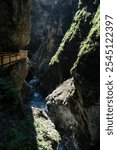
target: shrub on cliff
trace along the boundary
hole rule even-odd
[[[9,78],[5,77],[7,78],[0,77],[0,105],[7,109],[7,108],[12,111],[13,111],[17,110],[20,105],[20,99],[17,93],[17,91],[12,82]]]

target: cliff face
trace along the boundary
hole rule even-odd
[[[60,133],[62,138],[62,139],[59,146],[60,149],[64,149],[68,147],[69,147],[70,150],[85,150],[89,149],[89,150],[93,149],[98,150],[99,148],[99,143],[100,137],[99,132],[100,134],[99,125],[99,116],[100,118],[99,109],[99,104],[96,103],[87,107],[84,105],[85,99],[82,98],[80,86],[76,88],[75,83],[74,85],[74,80],[71,78],[64,82],[58,87],[46,98],[47,102],[48,113],[50,116],[51,120],[55,123],[56,127]]]
[[[47,112],[53,122],[60,133],[62,138],[57,147],[57,144],[60,139],[59,135],[54,128],[54,126],[46,114],[39,110],[34,108],[30,110],[30,106],[24,106],[24,116],[23,120],[16,120],[3,111],[4,107],[0,107],[0,116],[2,119],[2,123],[0,129],[5,138],[2,138],[0,145],[5,150],[7,141],[12,149],[17,149],[17,143],[19,149],[41,149],[56,149],[83,150],[99,149],[99,93],[99,77],[100,79],[99,70],[99,40],[100,36],[99,27],[99,0],[58,0],[54,1],[40,0],[33,0],[32,19],[32,29],[31,42],[29,47],[38,48],[32,60],[32,65],[38,80],[38,82],[49,94],[46,99],[47,103]],[[2,41],[0,45],[0,51],[5,51],[9,52],[13,51],[17,51],[22,47],[26,45],[29,40],[30,16],[29,18],[30,0],[25,0],[17,1],[13,0],[11,1],[0,1],[1,12],[0,23],[0,40]],[[16,89],[12,88],[11,82],[4,78],[3,74],[0,80],[1,84],[0,102],[6,100],[10,103],[12,103],[19,108],[19,99],[15,92],[19,91],[19,96],[23,84],[29,69],[29,61],[24,60],[11,67],[9,72],[10,78],[16,86]],[[25,83],[24,87],[27,91],[22,94],[24,94],[29,91]],[[5,141],[4,140],[8,134],[10,138]],[[4,126],[4,121],[7,131],[3,130]],[[10,121],[10,129],[7,127]],[[11,131],[12,135],[8,132]],[[17,99],[17,102],[13,101]],[[39,43],[39,49],[38,46],[38,41]],[[7,120],[9,120],[7,124]]]
[[[29,0],[17,0],[19,1],[13,0],[9,0],[5,1],[1,0],[0,3],[0,52],[2,56],[2,53],[8,54],[6,53],[13,53],[17,52],[23,47],[27,44],[29,43],[30,37],[30,25],[31,27],[30,19],[30,15],[31,1]],[[2,68],[0,65],[0,76],[1,80],[4,84],[3,83],[4,87],[2,90],[1,95],[3,94],[3,99],[5,99],[4,96],[6,96],[6,99],[10,99],[12,101],[13,98],[14,100],[13,104],[15,103],[15,99],[17,102],[17,98],[19,101],[18,94],[19,95],[21,99],[21,90],[25,79],[28,73],[29,67],[29,62],[28,58],[11,65],[10,65],[6,67],[2,66]],[[10,88],[11,86],[11,93],[15,93],[14,94],[10,94]],[[7,83],[8,81],[8,86],[7,87]],[[3,72],[3,76],[2,74]],[[6,81],[6,85],[5,83]]]
[[[92,149],[99,149],[99,117],[100,119],[99,110],[100,106],[99,105],[99,94],[100,82],[99,84],[100,78],[100,51],[99,53],[100,48],[99,37],[100,39],[99,18],[99,1],[97,0],[89,1],[82,1],[78,5],[78,10],[76,13],[70,28],[66,33],[57,51],[50,61],[48,65],[48,69],[44,77],[48,82],[44,83],[51,89],[55,89],[50,95],[46,98],[47,102],[48,113],[63,137],[63,141],[61,141],[65,147],[70,147],[71,144],[73,149],[83,150]],[[64,140],[64,136],[66,136],[66,139],[70,139],[70,142]],[[59,85],[56,89],[56,84]],[[59,147],[62,147],[61,143]]]
[[[51,30],[48,30],[47,42],[45,39],[44,41],[37,52],[34,58],[34,65],[36,69],[37,73],[37,76],[39,76],[42,86],[50,91],[52,91],[53,88],[54,90],[56,86],[70,77],[70,70],[75,62],[77,58],[77,55],[80,50],[81,43],[86,39],[92,26],[92,20],[99,4],[99,0],[94,0],[96,1],[87,1],[89,2],[81,1],[75,1],[71,3],[69,2],[64,2],[67,4],[65,5],[64,6],[62,2],[61,4],[62,6],[57,7],[57,8],[64,10],[63,13],[59,10],[60,13],[53,13],[55,17],[51,16],[52,23],[50,27]],[[76,12],[75,16],[72,22],[70,29],[69,28],[70,24],[70,20],[69,23],[67,22],[69,17],[72,18],[73,15],[69,15],[71,14],[75,14],[73,13]],[[55,19],[55,24],[57,21],[57,25],[55,27],[54,21]],[[65,24],[68,24],[66,28]],[[68,29],[69,29],[67,32],[64,32]],[[77,11],[76,8],[76,4],[77,6]],[[71,7],[71,11],[70,13],[70,9]],[[60,33],[62,33],[61,35],[60,37]],[[72,7],[75,6],[75,8]]]
[[[74,15],[74,11],[77,6],[76,5],[76,0],[67,0],[69,1],[63,0],[55,0],[57,1],[51,0],[34,0],[32,1],[31,18],[32,25],[31,32],[31,40],[29,46],[28,44],[28,49],[30,49],[30,53],[31,57],[39,48],[38,53],[38,58],[41,56],[39,55],[40,51],[45,55],[44,51],[42,52],[41,50],[43,47],[46,51],[46,53],[52,49],[55,48],[55,45],[58,44],[59,38],[61,39],[69,26],[71,22],[72,16]],[[55,38],[56,36],[56,40]],[[68,10],[70,11],[67,11]]]
[[[43,149],[48,150],[52,150],[56,148],[58,143],[60,139],[60,135],[56,130],[54,125],[51,121],[46,114],[39,109],[31,106],[27,104],[22,103],[22,98],[26,99],[29,94],[31,87],[27,86],[26,82],[24,82],[28,73],[30,65],[28,58],[16,62],[6,67],[0,65],[0,121],[1,119],[0,128],[0,149],[10,150],[26,150],[30,149],[39,150]],[[0,3],[0,52],[8,52],[13,53],[19,51],[19,49],[27,45],[29,41],[30,37],[30,0],[7,0],[5,1],[1,0]],[[43,4],[48,2],[43,0]],[[44,6],[40,0],[40,5]]]
[[[25,61],[24,59],[23,61],[18,63],[11,68],[10,76],[12,80],[16,87],[20,97],[21,97],[21,93],[22,87],[24,83],[24,81],[26,78],[27,77],[30,66],[30,60],[29,62],[28,57]]]
[[[11,53],[19,51],[20,49],[21,48],[28,44],[30,39],[30,27],[31,25],[30,20],[30,16],[31,0],[17,0],[19,1],[14,0],[8,1],[10,0],[5,1],[1,0],[0,3],[0,42],[0,52],[9,53]],[[26,60],[22,60],[21,62],[17,63],[14,65],[11,66],[13,67],[8,67],[8,71],[10,69],[10,71],[8,72],[11,79],[15,85],[19,93],[21,92],[21,89],[24,81],[28,73],[29,68],[29,64],[28,59]]]
[[[13,51],[17,51],[21,48],[25,46],[25,45],[29,43],[30,37],[30,29],[29,31],[30,25],[30,13],[31,1],[29,0],[20,0],[16,1],[16,0],[7,1],[1,0],[0,3],[0,42],[0,51],[4,52],[5,51],[9,52]]]
[[[49,14],[48,18],[46,22],[46,32],[45,37],[36,53],[33,58],[33,66],[38,75],[39,72],[39,77],[41,81],[42,85],[43,83],[43,76],[45,76],[48,65],[51,58],[55,53],[56,52],[63,37],[65,33],[70,26],[73,17],[77,8],[77,0],[57,0],[54,4],[50,14]],[[49,81],[47,80],[46,80],[47,82]]]
[[[28,44],[28,48],[30,51],[30,55],[32,56],[36,51],[39,47],[42,41],[43,41],[47,31],[47,22],[49,14],[50,14],[54,4],[54,0],[34,0],[32,1],[31,16],[31,24],[32,22],[31,31],[31,38],[29,46]]]

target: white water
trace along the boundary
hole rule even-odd
[[[45,111],[45,105],[46,107],[45,98],[39,91],[37,92],[36,90],[35,93],[28,99],[28,103],[31,107],[40,108],[44,111]],[[34,86],[36,82],[36,79],[31,79],[33,80],[29,81],[29,84],[32,86]]]

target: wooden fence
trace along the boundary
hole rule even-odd
[[[27,58],[28,56],[28,51],[26,50],[21,50],[17,53],[0,53],[0,66],[9,65],[13,64],[19,61]]]

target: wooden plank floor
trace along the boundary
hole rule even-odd
[[[26,50],[21,50],[17,53],[5,53],[7,54],[3,53],[4,54],[0,53],[0,66],[2,66],[7,65],[7,66],[15,63],[16,62],[21,61],[19,60],[26,59],[28,56],[28,51]]]

